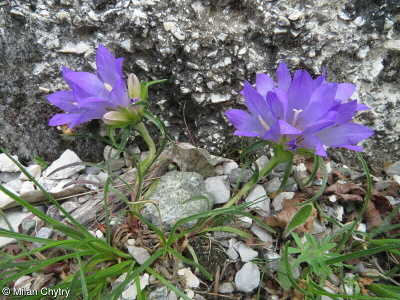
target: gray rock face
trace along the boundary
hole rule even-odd
[[[141,80],[168,79],[168,81],[150,90],[149,100],[152,111],[168,122],[169,135],[179,141],[189,141],[188,130],[199,145],[215,153],[232,140],[233,127],[229,126],[224,114],[227,109],[241,106],[243,99],[238,93],[245,79],[254,82],[255,73],[265,71],[272,74],[280,61],[285,60],[292,70],[303,68],[316,75],[320,74],[322,65],[328,68],[328,80],[336,82],[354,82],[358,87],[353,97],[373,108],[369,111],[361,113],[358,121],[372,128],[377,133],[362,145],[371,163],[378,167],[389,161],[399,161],[400,106],[396,105],[399,96],[400,38],[398,28],[400,5],[397,0],[385,0],[365,3],[359,0],[344,0],[340,2],[324,0],[300,2],[293,0],[269,1],[260,0],[244,1],[214,1],[98,0],[46,0],[31,1],[15,0],[3,2],[0,8],[1,51],[0,68],[0,144],[24,160],[30,160],[34,154],[53,161],[66,148],[73,149],[83,160],[101,156],[101,148],[96,146],[96,141],[60,137],[58,129],[47,126],[49,118],[60,111],[46,101],[45,96],[52,92],[68,88],[60,75],[61,66],[65,65],[75,70],[92,71],[95,50],[99,44],[105,45],[118,57],[125,57],[124,73],[135,72]],[[97,120],[77,127],[78,132],[99,132]],[[334,150],[333,155],[339,159],[349,162],[348,152]]]
[[[211,195],[206,192],[203,178],[200,174],[192,172],[184,172],[172,171],[162,177],[149,198],[149,200],[156,201],[161,214],[163,231],[169,231],[175,223],[179,220],[207,210],[212,207],[214,201]],[[160,226],[158,210],[153,204],[146,204],[146,205],[140,214],[156,226]],[[202,194],[210,200],[201,199],[185,202],[191,198]],[[186,228],[190,228],[196,224],[196,219],[182,225]]]

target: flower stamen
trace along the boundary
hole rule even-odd
[[[107,83],[104,83],[105,88],[110,92],[111,92],[112,88],[113,90],[112,86]]]
[[[260,115],[258,115],[259,120],[263,127],[268,131],[270,128],[266,122],[264,121]]]

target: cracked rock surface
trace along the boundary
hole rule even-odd
[[[0,26],[1,38],[0,75],[0,145],[24,160],[31,160],[34,154],[52,161],[68,148],[73,149],[85,161],[102,155],[94,140],[74,139],[59,136],[60,131],[47,125],[48,119],[59,111],[44,99],[50,93],[68,88],[61,76],[61,66],[66,65],[74,70],[93,71],[95,50],[99,44],[103,44],[118,57],[125,57],[124,74],[135,72],[141,80],[169,79],[150,90],[149,99],[152,111],[166,122],[171,138],[181,141],[189,141],[189,131],[198,145],[216,153],[232,140],[233,129],[228,123],[223,113],[230,108],[243,106],[243,98],[238,94],[245,79],[254,82],[256,72],[266,72],[273,74],[280,61],[285,60],[292,71],[302,68],[318,76],[323,66],[327,67],[328,81],[356,83],[356,92],[352,97],[371,107],[369,111],[362,113],[356,121],[372,128],[377,133],[362,144],[370,163],[378,169],[386,162],[399,160],[400,107],[397,103],[399,96],[400,39],[399,28],[400,4],[395,0],[383,0],[365,3],[360,0],[323,1],[311,0],[301,2],[293,0],[272,1],[256,0],[239,1],[233,0],[202,1],[112,0],[44,0],[32,1],[13,0],[0,2]],[[99,129],[97,120],[78,127],[77,131],[97,134]],[[331,155],[344,162],[356,158],[343,151],[334,150]]]

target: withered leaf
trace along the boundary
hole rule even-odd
[[[367,226],[367,228],[374,228],[378,226],[382,223],[383,220],[373,201],[369,200],[371,201],[368,201],[366,209],[363,216]]]
[[[334,184],[339,180],[342,179],[346,180],[348,179],[346,175],[345,175],[341,172],[338,170],[331,170],[333,171],[328,174],[328,183],[330,186]]]
[[[358,185],[351,183],[346,183],[342,184],[336,183],[324,189],[324,194],[333,193],[338,194],[336,195],[345,194],[355,194],[364,195],[366,194],[366,190],[362,187]]]
[[[292,199],[285,199],[282,203],[282,210],[275,215],[270,215],[264,219],[264,223],[269,226],[274,227],[281,227],[283,230],[293,217],[299,210],[302,206],[296,206],[293,204],[299,204],[305,200],[302,193],[296,193]],[[317,211],[313,205],[312,213],[305,223],[298,227],[295,231],[299,233],[302,232],[311,232],[315,218],[317,217]]]

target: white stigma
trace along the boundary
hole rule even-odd
[[[111,92],[112,88],[112,86],[107,83],[104,83],[105,88],[110,92]]]
[[[263,127],[268,131],[270,128],[266,122],[262,119],[260,115],[258,115],[259,120]]]
[[[295,112],[293,117],[293,121],[292,123],[295,127],[296,125],[299,114],[303,111],[302,109],[296,110],[298,109],[293,109],[294,113]]]

